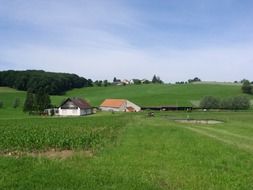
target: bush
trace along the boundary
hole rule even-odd
[[[236,96],[238,97],[234,97],[232,103],[232,109],[237,110],[242,110],[249,109],[250,107],[250,99],[248,97],[244,96]]]
[[[200,103],[200,107],[203,109],[216,109],[220,108],[220,100],[218,98],[211,96],[207,96],[203,98]]]
[[[218,98],[211,96],[207,96],[203,98],[200,103],[200,107],[203,109],[221,109],[238,110],[245,110],[250,108],[250,99],[246,96],[239,96],[227,98],[220,100]]]
[[[231,98],[222,99],[221,101],[220,108],[223,109],[231,109],[232,111],[233,107],[233,98],[229,97]]]
[[[0,108],[4,107],[3,106],[3,101],[0,101]]]
[[[248,80],[244,80],[243,83],[242,88],[241,88],[243,92],[244,93],[248,94],[252,94],[252,87],[249,81]]]

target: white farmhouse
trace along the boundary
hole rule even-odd
[[[100,109],[103,111],[113,111],[130,112],[138,112],[142,109],[139,106],[127,100],[123,99],[107,99],[100,105]]]
[[[80,98],[67,98],[59,107],[59,115],[62,116],[76,116],[87,115],[92,114],[92,108],[88,102]]]

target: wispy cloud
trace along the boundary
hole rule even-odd
[[[74,1],[62,0],[49,1],[29,0],[25,1],[17,0],[8,1],[0,0],[0,41],[0,69],[40,69],[67,72],[73,72],[94,79],[111,79],[115,76],[123,78],[151,78],[153,74],[157,74],[167,81],[186,80],[191,77],[198,76],[206,80],[222,80],[226,81],[239,80],[243,78],[252,78],[251,73],[253,62],[252,47],[253,37],[252,33],[253,27],[248,17],[252,15],[250,6],[231,0],[221,1],[200,1],[196,0],[179,2],[160,1],[156,2],[113,0],[106,1],[100,0],[89,1],[85,0],[78,0]]]

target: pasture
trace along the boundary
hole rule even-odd
[[[178,112],[157,112],[154,117],[147,117],[146,113],[133,114],[129,113],[99,113],[95,115],[77,118],[32,118],[1,120],[0,129],[5,132],[1,134],[1,145],[0,168],[1,172],[0,189],[139,189],[249,189],[253,188],[252,174],[253,170],[253,142],[252,138],[253,132],[252,124],[253,120],[252,112],[194,112],[190,113]],[[76,151],[71,157],[50,159],[46,157],[25,155],[17,156],[9,156],[3,152],[14,151],[44,151],[52,148],[61,149],[70,149]],[[177,123],[171,118],[186,118],[188,114],[191,119],[217,119],[225,123],[214,125],[194,124],[185,124]],[[94,152],[92,156],[87,157],[79,153],[80,150],[90,150]],[[94,146],[88,143],[90,138],[94,139]],[[36,139],[30,134],[36,134]],[[90,131],[94,131],[93,136]]]

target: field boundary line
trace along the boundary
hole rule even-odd
[[[246,151],[250,153],[253,153],[253,146],[250,146],[246,144],[239,144],[230,140],[224,139],[217,136],[209,133],[203,130],[198,129],[191,127],[181,127],[189,130],[190,130],[197,133],[214,139],[224,143],[227,144],[232,145],[238,148],[238,149]]]

